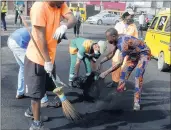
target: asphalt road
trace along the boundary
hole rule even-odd
[[[76,124],[70,122],[64,118],[61,108],[42,108],[42,115],[46,115],[50,117],[50,121],[46,122],[44,125],[52,130],[120,130],[170,130],[171,128],[170,111],[171,113],[170,104],[170,72],[159,72],[157,69],[157,63],[155,60],[151,60],[146,70],[144,77],[144,81],[142,99],[142,110],[137,112],[132,111],[133,92],[134,84],[134,72],[127,83],[127,91],[121,94],[117,94],[114,88],[110,89],[104,88],[104,86],[100,86],[100,99],[94,103],[90,103],[83,101],[80,90],[76,89],[71,90],[65,89],[65,93],[67,97],[73,104],[76,109],[82,114],[83,114],[84,120]],[[24,113],[27,108],[30,104],[30,100],[28,98],[17,100],[15,98],[17,83],[18,66],[16,62],[12,53],[6,45],[7,34],[1,37],[1,63],[2,61],[1,70],[1,122],[1,126],[3,130],[7,130],[8,129],[13,130],[17,130],[28,129],[30,125],[31,120],[24,117]],[[56,67],[57,73],[60,77],[63,82],[68,83],[68,76],[70,60],[68,52],[68,43],[69,42],[65,41],[57,46],[56,63]],[[93,39],[105,39],[103,34],[106,27],[93,26],[91,25],[86,27],[84,31],[87,33],[85,36]],[[53,100],[54,96],[51,92],[48,96],[50,100]],[[104,65],[104,70],[112,64],[109,62]],[[106,83],[112,80],[110,76],[106,78]],[[74,35],[71,32],[67,34],[71,39]],[[84,67],[82,64],[81,69],[81,73],[84,73]]]

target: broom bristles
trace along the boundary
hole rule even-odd
[[[64,114],[66,117],[66,118],[71,120],[74,121],[80,120],[81,118],[80,114],[78,113],[68,100],[66,100],[62,102],[62,107]]]
[[[57,94],[61,101],[62,105],[63,112],[66,118],[73,121],[76,121],[81,119],[81,116],[80,115],[71,104],[66,98],[63,91],[62,87],[57,87],[59,88],[56,88],[53,92]]]

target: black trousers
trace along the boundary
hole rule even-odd
[[[17,24],[17,20],[19,15],[18,12],[19,11],[16,11],[15,16],[15,24]],[[20,24],[22,24],[22,20],[20,16],[19,19],[20,17]],[[22,11],[21,12],[22,14]]]
[[[75,35],[79,35],[80,31],[81,22],[79,20],[79,23],[78,21],[74,27],[74,33]]]

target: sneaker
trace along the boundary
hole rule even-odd
[[[37,125],[34,121],[29,129],[30,130],[51,130],[48,128],[44,128],[44,126],[42,122],[38,125]]]
[[[27,117],[33,119],[34,119],[33,114],[30,107],[29,107],[24,114],[26,118]],[[50,119],[46,116],[40,116],[40,120],[43,122],[45,122],[49,120]]]
[[[20,99],[24,98],[24,94],[20,95],[16,95],[16,99]]]
[[[134,108],[133,106],[134,111],[139,111],[140,109],[140,104],[138,103],[134,103]]]
[[[31,118],[33,119],[34,117],[33,118],[33,113],[31,107],[29,107],[24,114],[26,117]]]

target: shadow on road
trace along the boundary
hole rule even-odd
[[[85,115],[84,116],[84,121],[80,122],[79,122],[76,124],[71,123],[61,127],[58,127],[50,130],[63,129],[70,129],[78,127],[83,128],[90,128],[103,125],[116,123],[120,123],[121,124],[116,125],[112,126],[111,125],[107,126],[105,130],[107,130],[107,128],[111,128],[116,129],[120,126],[125,126],[129,124],[130,123],[143,123],[152,121],[165,119],[167,117],[159,110],[150,110],[134,112],[134,111],[111,110],[106,111],[102,110],[103,111],[92,112],[94,113],[89,113]],[[123,122],[125,123],[121,123],[119,122]],[[169,125],[168,127],[170,127]]]
[[[168,91],[170,84],[169,82],[161,81],[152,81],[147,83],[143,84],[144,90],[142,96],[142,110],[140,111],[134,112],[132,109],[133,95],[133,91],[134,85],[132,82],[128,82],[127,85],[127,91],[122,93],[123,94],[118,94],[112,91],[116,88],[110,89],[104,88],[100,88],[103,96],[103,99],[101,96],[100,100],[97,100],[94,108],[88,108],[91,109],[97,108],[94,112],[87,113],[83,115],[84,119],[81,121],[75,124],[71,123],[64,126],[55,128],[50,130],[62,129],[83,128],[90,128],[103,125],[110,124],[104,129],[102,130],[108,130],[110,129],[115,130],[119,128],[119,126],[126,126],[131,123],[143,123],[165,119],[171,111],[169,110],[165,110],[169,113],[165,113],[157,107],[158,105],[162,106],[166,104],[170,104],[170,91]],[[82,100],[78,100],[80,95],[75,92],[71,92],[66,95],[73,96],[78,96],[78,98],[74,103],[79,102]],[[161,127],[165,129],[170,129],[170,124]],[[164,90],[159,90],[155,87],[159,88],[162,83]],[[143,109],[147,107],[153,107],[153,110]],[[112,125],[113,123],[117,123],[117,125]],[[99,105],[99,102],[101,102],[101,105]],[[104,92],[105,94],[107,96],[104,96]],[[125,106],[127,107],[125,110]]]

